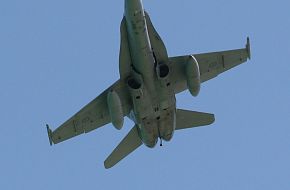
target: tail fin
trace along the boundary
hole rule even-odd
[[[136,149],[142,144],[142,142],[138,134],[137,128],[135,125],[131,130],[126,136],[114,150],[108,157],[105,161],[104,164],[105,168],[107,169],[112,167]]]
[[[184,129],[189,128],[203,126],[207,125],[212,124],[215,120],[214,114],[198,112],[185,110],[179,109],[177,109],[176,116],[176,130]]]

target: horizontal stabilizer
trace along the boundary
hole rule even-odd
[[[181,109],[177,109],[176,116],[176,130],[184,129],[189,128],[203,126],[207,125],[212,124],[215,120],[214,114],[198,112],[194,111],[183,110]]]
[[[112,167],[136,149],[142,144],[142,142],[138,134],[137,128],[135,125],[127,135],[114,150],[105,161],[104,164],[105,168],[107,169]]]

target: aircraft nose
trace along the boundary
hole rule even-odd
[[[133,14],[137,11],[143,10],[143,8],[141,0],[125,0],[125,11],[126,15],[130,14],[131,15]]]

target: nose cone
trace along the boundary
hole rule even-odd
[[[125,15],[134,15],[135,12],[143,10],[142,1],[140,0],[125,0]]]

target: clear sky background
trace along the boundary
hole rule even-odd
[[[45,126],[48,122],[53,130],[98,95],[119,77],[118,62],[120,37],[119,29],[124,9],[124,1],[114,0],[49,0],[0,0],[0,143],[0,189],[71,189],[172,189],[257,190],[290,189],[290,61],[290,0],[263,1],[253,0],[234,1],[230,0],[186,0],[156,1],[144,0],[145,9],[149,12],[153,23],[166,44],[170,56],[225,50],[245,47],[247,35],[251,37],[252,60],[202,85],[200,94],[196,99],[187,91],[177,95],[177,105],[181,108],[215,113],[216,122],[210,126],[180,131],[175,133],[173,140],[162,147],[156,146],[153,150],[143,146],[110,170],[103,169],[103,161],[133,126],[132,121],[126,120],[124,128],[120,131],[115,130],[111,124],[90,133],[51,147],[49,145]]]

